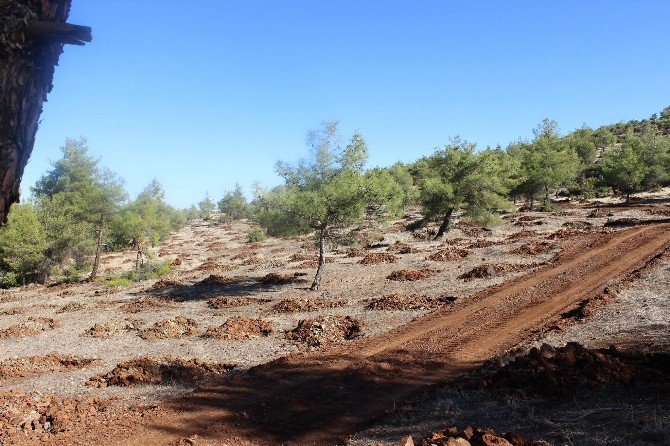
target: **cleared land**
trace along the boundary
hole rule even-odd
[[[43,392],[67,399],[95,398],[96,415],[69,414],[69,423],[52,416],[37,421],[38,427],[20,430],[20,412],[2,428],[15,444],[176,444],[197,434],[196,444],[331,444],[345,438],[424,391],[478,369],[481,364],[565,327],[620,288],[629,286],[670,246],[670,224],[647,224],[622,229],[603,225],[621,218],[653,219],[664,207],[654,206],[651,213],[647,208],[567,208],[563,213],[516,213],[491,232],[463,225],[451,232],[446,242],[431,242],[402,228],[413,216],[383,229],[384,242],[354,253],[343,249],[328,263],[323,293],[310,293],[302,275],[315,253],[309,239],[273,239],[251,246],[243,242],[247,225],[200,224],[185,229],[160,251],[164,257],[180,258],[174,276],[120,290],[109,290],[99,283],[56,288],[35,287],[2,294],[0,329],[6,331],[0,361],[53,352],[87,359],[85,368],[48,371],[3,382],[3,391]],[[109,255],[105,263],[109,272],[124,265],[125,256]],[[146,377],[153,385],[117,386],[130,378]],[[37,333],[14,335],[20,327],[39,325]],[[28,317],[53,319],[56,324],[28,322]],[[60,429],[43,429],[47,421]],[[4,399],[18,405],[7,392]]]

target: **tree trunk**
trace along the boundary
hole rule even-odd
[[[318,291],[319,286],[321,282],[323,273],[325,267],[326,259],[325,257],[326,253],[325,243],[326,233],[326,228],[320,229],[319,238],[319,261],[317,271],[313,282],[310,288],[313,291]]]
[[[533,211],[534,203],[534,193],[531,193],[530,196],[530,205],[529,210],[532,211]]]
[[[630,200],[631,194],[632,193],[628,192],[626,194],[626,204],[629,205],[630,205]]]
[[[434,239],[435,240],[439,239],[448,229],[448,228],[451,218],[453,211],[453,209],[449,209],[446,213],[445,215],[442,223],[438,230],[438,231]]]
[[[103,236],[104,224],[103,219],[101,216],[99,227],[95,254],[92,271],[90,275],[89,280],[94,280],[97,276],[99,268],[101,252]]]
[[[91,28],[65,24],[72,0],[0,0],[0,226],[5,223],[12,203],[18,202],[20,181],[33,147],[43,104],[52,88],[53,74],[64,44],[79,44],[91,40]]]

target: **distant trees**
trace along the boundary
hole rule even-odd
[[[319,249],[319,257],[317,271],[311,286],[311,290],[318,290],[322,280],[326,259],[326,244],[334,229],[350,225],[364,217],[366,208],[371,202],[384,199],[383,187],[377,187],[375,175],[366,177],[362,171],[368,156],[367,144],[359,133],[355,132],[347,144],[343,146],[337,122],[325,122],[321,129],[308,133],[308,145],[311,152],[309,158],[296,164],[277,162],[276,171],[284,180],[285,184],[269,191],[259,191],[254,205],[258,222],[265,227],[270,235],[293,235],[315,231]]]
[[[580,160],[575,150],[565,139],[561,138],[557,131],[556,122],[545,119],[534,131],[535,137],[531,143],[517,143],[509,148],[510,155],[519,157],[521,174],[519,183],[515,191],[526,196],[532,210],[536,197],[543,196],[544,204],[548,203],[550,191],[565,185],[576,177],[580,164]]]
[[[36,280],[39,272],[39,268],[45,257],[46,242],[45,235],[30,204],[15,204],[9,216],[7,225],[0,229],[0,249],[1,269],[5,271],[0,278],[0,284],[6,286],[14,286],[31,281]]]
[[[201,218],[205,220],[209,220],[213,211],[216,209],[216,205],[209,195],[208,191],[203,199],[203,200],[198,203],[199,214]]]
[[[76,270],[83,268],[93,254],[97,252],[93,265],[92,278],[96,276],[99,260],[99,254],[104,241],[103,236],[105,227],[111,220],[126,198],[122,183],[114,174],[98,167],[98,160],[89,155],[86,140],[82,139],[78,140],[68,139],[61,149],[63,157],[52,164],[52,168],[41,177],[32,189],[36,204],[38,218],[45,231],[47,242],[47,261],[53,265],[61,265],[65,259],[72,259]]]
[[[222,198],[217,203],[218,210],[225,215],[225,219],[229,221],[239,220],[248,217],[250,212],[249,205],[243,191],[242,187],[238,184],[236,184],[235,190],[226,192]]]
[[[466,218],[489,223],[498,211],[506,209],[511,205],[506,198],[508,190],[505,184],[504,175],[493,151],[486,151],[479,154],[475,152],[475,145],[455,137],[449,145],[437,150],[435,154],[419,161],[416,171],[420,182],[420,191],[419,201],[423,208],[425,221],[440,217],[441,223],[435,238],[441,237],[447,230],[455,212],[462,210]]]
[[[156,244],[186,222],[186,213],[173,208],[166,203],[161,185],[155,179],[134,201],[129,202],[121,180],[111,171],[99,167],[99,161],[89,154],[89,149],[85,140],[68,139],[61,149],[62,157],[53,163],[51,167],[36,183],[32,190],[32,204],[12,207],[8,226],[1,231],[0,273],[5,279],[2,284],[12,284],[12,277],[18,282],[38,280],[43,281],[52,276],[64,275],[67,280],[77,280],[85,271],[90,271],[89,280],[95,279],[98,274],[101,254],[105,250],[137,248],[139,257],[144,246]]]

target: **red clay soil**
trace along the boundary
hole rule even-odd
[[[192,335],[198,333],[198,322],[192,319],[178,316],[165,320],[156,322],[153,326],[139,331],[139,336],[143,339],[147,340],[158,339],[173,339],[180,338]]]
[[[232,308],[257,304],[267,302],[269,301],[266,299],[252,298],[248,297],[219,296],[208,299],[208,306],[213,309],[221,309]]]
[[[142,418],[123,417],[115,421],[93,420],[73,426],[71,432],[48,439],[50,444],[92,444],[149,446],[174,443],[183,438],[198,434],[198,446],[229,444],[294,445],[332,444],[348,436],[397,402],[423,391],[428,386],[445,383],[516,347],[519,343],[536,336],[580,302],[603,291],[603,287],[643,265],[670,245],[670,224],[658,224],[609,233],[591,233],[565,250],[556,261],[545,267],[477,293],[379,336],[357,339],[322,351],[292,355],[251,369],[220,384],[206,387],[162,405]],[[15,444],[35,444],[18,437]]]
[[[340,307],[347,305],[345,301],[320,298],[313,298],[309,299],[305,298],[296,298],[292,299],[284,299],[274,304],[270,310],[271,313],[288,313],[309,312]]]
[[[400,281],[415,281],[424,279],[432,276],[438,273],[439,270],[425,268],[418,270],[406,270],[408,269],[398,270],[393,272],[387,276],[387,280]]]
[[[311,348],[316,348],[351,340],[361,335],[362,331],[362,324],[357,320],[349,316],[335,315],[330,316],[323,316],[313,319],[304,319],[299,321],[297,326],[286,334],[287,339]]]
[[[464,249],[452,247],[438,251],[426,257],[426,260],[439,261],[449,261],[460,260],[468,256],[470,252]]]
[[[307,280],[300,278],[306,274],[302,273],[286,274],[272,273],[268,273],[268,274],[258,279],[258,282],[264,285],[281,285],[285,284],[301,282],[305,282]]]
[[[415,310],[433,308],[443,305],[452,303],[457,299],[453,296],[437,298],[433,298],[423,295],[416,295],[398,294],[397,293],[383,296],[370,302],[365,309],[374,310]]]
[[[0,380],[14,379],[40,375],[45,373],[69,371],[91,366],[95,360],[87,358],[82,358],[70,355],[62,355],[54,353],[44,356],[25,356],[8,359],[0,362]]]
[[[219,339],[242,340],[262,336],[268,336],[276,330],[273,322],[260,319],[254,319],[241,316],[230,317],[224,324],[217,326],[209,326],[203,336],[204,337]]]
[[[399,444],[402,446],[411,446],[415,445],[426,446],[544,446],[548,443],[541,441],[535,441],[525,438],[518,434],[512,431],[507,433],[497,434],[493,429],[487,428],[474,428],[469,426],[462,430],[454,427],[447,428],[434,432],[416,443],[409,437]]]
[[[188,360],[181,358],[169,356],[159,358],[149,357],[142,357],[122,362],[109,372],[92,377],[86,384],[93,387],[121,386],[126,387],[144,384],[194,384],[226,373],[235,367],[230,364],[207,363],[197,359]]]
[[[466,383],[466,387],[513,390],[517,394],[538,394],[550,397],[564,396],[585,390],[596,390],[606,386],[624,385],[628,387],[637,382],[670,383],[670,355],[663,353],[622,353],[612,346],[608,349],[589,349],[577,343],[572,342],[562,347],[556,348],[546,344],[538,348],[533,348],[526,354],[519,356],[501,368],[493,367],[480,372],[481,376]]]
[[[0,339],[4,339],[20,337],[33,336],[37,335],[45,331],[48,331],[60,327],[60,323],[56,320],[52,318],[42,317],[31,317],[33,316],[27,318],[24,322],[12,325],[5,329],[0,331]]]

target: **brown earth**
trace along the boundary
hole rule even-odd
[[[153,326],[139,331],[139,336],[143,339],[149,340],[152,339],[180,338],[192,335],[198,333],[198,322],[192,319],[177,316],[166,320],[156,322]]]
[[[261,319],[253,319],[240,316],[236,316],[228,319],[222,326],[209,326],[203,336],[204,337],[218,339],[225,339],[238,340],[247,339],[260,336],[267,336],[275,331],[275,327],[272,322]]]
[[[589,349],[578,343],[571,342],[562,347],[556,348],[545,343],[539,348],[533,348],[526,354],[515,357],[511,362],[500,368],[492,367],[478,372],[478,377],[466,382],[465,386],[476,388],[488,388],[512,390],[518,395],[533,394],[555,397],[561,397],[588,389],[597,390],[605,386],[623,385],[628,386],[638,383],[653,382],[658,384],[670,382],[670,354],[664,353],[643,354],[639,353],[622,353],[614,347],[607,349]]]
[[[403,310],[401,311],[432,308],[453,303],[457,298],[449,296],[450,297],[433,298],[423,295],[417,295],[397,294],[397,293],[384,296],[369,303],[365,308],[372,310]]]
[[[44,356],[25,356],[13,358],[0,362],[0,380],[22,378],[39,375],[51,372],[57,372],[68,371],[88,367],[96,360],[87,358],[82,358],[70,355],[62,355],[55,353]]]
[[[39,334],[42,332],[52,330],[59,327],[60,325],[58,321],[52,318],[42,317],[33,317],[29,317],[23,322],[11,326],[0,331],[0,339],[21,337],[34,336]]]
[[[323,316],[313,319],[303,319],[299,321],[297,326],[286,334],[287,339],[305,345],[309,347],[316,348],[351,340],[361,335],[362,327],[360,321],[348,316],[334,315],[336,316]]]
[[[96,387],[119,386],[127,387],[144,384],[172,384],[197,383],[226,373],[235,367],[230,364],[207,363],[197,359],[191,360],[169,356],[159,358],[149,357],[136,358],[120,363],[110,372],[92,377],[87,383],[88,386]]]
[[[395,281],[415,281],[424,279],[432,276],[438,273],[440,271],[432,269],[425,268],[418,270],[408,270],[404,269],[395,271],[388,275],[387,279]]]
[[[536,335],[584,299],[602,292],[603,287],[641,266],[670,244],[670,225],[658,224],[605,234],[591,234],[567,250],[552,264],[523,276],[489,288],[382,335],[351,342],[322,352],[289,356],[252,369],[247,373],[220,385],[212,386],[165,404],[136,423],[105,424],[103,432],[92,423],[76,431],[78,440],[94,444],[104,437],[107,444],[148,445],[174,442],[197,433],[201,445],[221,444],[221,439],[241,439],[240,444],[323,444],[341,439],[396,401],[405,398],[430,385],[445,382],[512,348],[520,341]],[[56,444],[67,444],[67,437],[59,437]]]
[[[309,299],[305,299],[285,299],[278,302],[272,306],[270,311],[274,313],[287,313],[310,312],[332,308],[343,307],[347,302],[328,299],[311,298]]]
[[[451,427],[434,432],[429,435],[416,444],[423,446],[543,446],[548,444],[542,441],[535,441],[525,438],[513,431],[497,434],[492,428],[474,428],[469,426],[461,430],[455,427]],[[401,442],[401,446],[411,446],[415,444],[410,437]]]
[[[439,261],[448,261],[459,260],[467,257],[470,253],[469,251],[464,249],[456,248],[450,247],[452,248],[447,248],[434,253],[426,257],[426,260]]]

